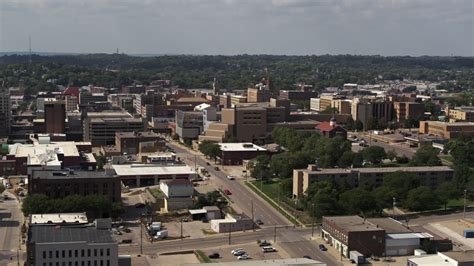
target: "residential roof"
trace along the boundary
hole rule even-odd
[[[112,238],[111,233],[107,230],[99,230],[94,227],[81,227],[59,226],[30,226],[28,239],[29,243],[35,243],[39,244],[44,243],[61,243],[76,242],[99,243],[115,243],[114,239]]]
[[[221,151],[266,151],[266,149],[262,147],[256,145],[252,143],[248,142],[249,143],[218,143],[218,144],[220,147]]]
[[[160,175],[191,175],[196,173],[192,168],[186,165],[168,165],[146,164],[129,164],[127,165],[112,165],[113,170],[114,169],[118,176],[128,176],[153,175],[151,176]]]
[[[338,125],[331,125],[330,122],[320,122],[316,127],[316,129],[319,129],[320,131],[327,132],[334,130],[338,128],[343,128]]]
[[[71,224],[69,223],[78,224],[84,224],[88,223],[87,216],[85,212],[81,213],[60,213],[38,214],[31,214],[29,218],[30,222],[30,224],[61,224],[66,223]]]
[[[327,220],[337,225],[337,226],[342,228],[348,232],[353,231],[379,231],[379,230],[383,231],[384,229],[380,228],[373,224],[367,221],[363,218],[362,217],[353,215],[354,216],[341,216],[323,217],[323,224],[325,219],[326,220]]]

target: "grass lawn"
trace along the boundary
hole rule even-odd
[[[290,199],[281,194],[280,185],[279,181],[270,180],[272,181],[263,181],[265,182],[257,181],[250,182],[258,189],[256,192],[258,194],[263,193],[274,201],[282,208],[286,211],[291,214],[303,224],[309,224],[313,221],[305,212],[301,211],[295,209],[293,204]],[[265,197],[261,197],[266,200],[276,209],[286,217],[293,223],[297,224],[299,223],[283,211],[277,206],[276,206],[270,201],[268,201]],[[252,185],[248,187],[255,191]]]
[[[457,207],[457,208],[465,206],[464,205],[464,199],[462,198],[458,199],[453,199],[449,200],[449,201],[447,205],[448,208],[452,208]],[[466,204],[469,206],[474,205],[474,201],[467,200]],[[443,208],[445,207],[443,206],[442,206]]]

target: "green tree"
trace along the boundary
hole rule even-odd
[[[438,208],[440,203],[439,199],[435,193],[429,187],[421,186],[413,189],[408,192],[407,197],[403,202],[403,206],[413,211],[419,211],[430,210]]]
[[[338,163],[337,163],[339,167],[344,168],[351,167],[349,166],[353,165],[354,156],[354,152],[350,151],[345,151],[341,156],[338,161]]]
[[[250,174],[253,178],[260,179],[266,179],[270,177],[270,173],[269,168],[270,158],[266,155],[259,155],[253,160],[251,169],[250,170]]]
[[[412,158],[410,162],[410,166],[436,166],[441,165],[441,161],[438,156],[439,150],[431,146],[427,145],[424,145],[418,149]]]
[[[369,146],[363,150],[363,154],[364,160],[368,161],[375,165],[381,163],[381,161],[387,157],[385,150],[381,147],[377,146]]]
[[[376,209],[376,202],[372,193],[368,191],[361,188],[356,188],[345,192],[340,195],[339,200],[339,205],[342,206],[347,214],[357,214],[365,216],[375,211]]]
[[[322,114],[336,114],[338,113],[338,109],[336,108],[334,108],[329,106],[324,110],[319,112]]]
[[[388,188],[392,190],[395,194],[396,198],[401,199],[405,199],[408,191],[415,188],[419,187],[421,185],[421,181],[419,176],[409,173],[400,171],[385,175],[383,179],[383,186]]]
[[[450,199],[455,199],[459,198],[460,195],[459,190],[457,190],[455,185],[450,182],[444,182],[438,186],[435,191],[436,195],[438,195],[439,201],[441,203],[444,205],[445,211],[447,208],[447,203],[448,203]]]
[[[354,130],[361,131],[365,128],[364,127],[363,123],[359,120],[357,119],[354,124]]]
[[[377,188],[373,191],[373,193],[377,207],[377,209],[381,211],[385,208],[389,208],[392,207],[393,203],[393,198],[398,196],[396,192],[391,188],[387,186],[382,186]]]
[[[310,195],[307,204],[307,208],[313,217],[317,217],[319,218],[326,215],[334,215],[339,213],[341,209],[338,202],[338,193],[333,184],[325,181],[321,182],[317,182],[311,185],[308,189],[307,195]]]
[[[95,157],[97,164],[97,170],[103,170],[104,166],[107,162],[107,158],[105,156],[101,155],[95,155]]]
[[[219,145],[217,143],[205,140],[200,143],[198,148],[201,153],[207,157],[214,160],[214,161],[218,160],[216,159],[221,156],[222,152]]]
[[[0,194],[1,194],[5,191],[5,187],[1,182],[0,184]]]
[[[394,161],[396,159],[397,155],[395,151],[393,150],[389,150],[391,151],[386,152],[386,158],[390,160],[390,161]]]
[[[355,122],[352,117],[351,115],[347,120],[345,124],[345,126],[348,131],[351,131],[355,129]]]

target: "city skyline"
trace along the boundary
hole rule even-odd
[[[117,50],[129,54],[281,54],[296,55],[319,54],[377,54],[386,56],[409,55],[473,56],[473,2],[468,0],[431,1],[420,0],[414,1],[378,1],[374,0],[354,1],[269,0],[253,1],[219,0],[189,1],[152,0],[139,2],[126,0],[115,1],[101,0],[62,1],[50,0],[8,0],[0,2],[0,52],[10,52],[29,51],[28,39],[31,35],[33,52],[87,53],[112,53]]]

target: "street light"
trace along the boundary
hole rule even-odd
[[[466,212],[467,198],[467,189],[465,189],[464,192],[464,203],[463,218],[467,217],[466,216]]]
[[[393,202],[393,217],[395,217],[395,212],[396,202],[396,198],[394,197],[392,198]]]

